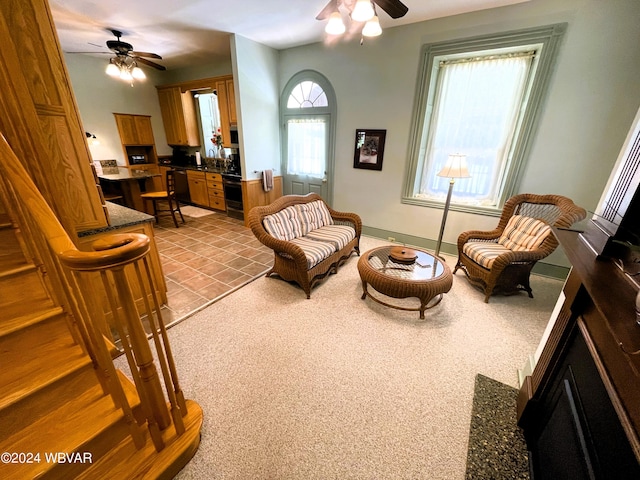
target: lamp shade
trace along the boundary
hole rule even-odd
[[[382,31],[380,26],[378,17],[374,16],[373,18],[366,22],[365,26],[363,27],[362,34],[363,36],[372,37],[381,35]]]
[[[146,78],[146,74],[144,72],[140,67],[136,66],[135,66],[132,71],[131,73],[133,78],[141,80]]]
[[[338,35],[342,34],[347,30],[343,22],[341,14],[337,11],[331,14],[328,22],[325,28],[325,32],[332,35]]]
[[[106,69],[106,73],[111,76],[115,77],[120,76],[120,68],[112,62],[111,60]]]
[[[370,0],[357,0],[354,8],[351,14],[351,18],[355,21],[360,22],[365,22],[371,19],[375,14],[372,4]]]
[[[470,176],[467,166],[466,159],[466,155],[462,154],[450,154],[445,165],[440,172],[437,173],[437,176],[441,177],[454,178],[469,178]]]

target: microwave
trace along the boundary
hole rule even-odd
[[[143,164],[147,163],[145,155],[129,155],[128,157],[130,165],[134,165]]]

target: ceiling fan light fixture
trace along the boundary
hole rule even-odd
[[[114,77],[119,77],[120,75],[120,68],[114,63],[113,58],[112,58],[106,69],[107,76],[108,75]]]
[[[373,6],[370,0],[357,0],[357,1],[351,15],[352,20],[359,22],[366,22],[373,18],[375,14]]]
[[[373,37],[381,35],[382,31],[377,15],[371,19],[367,21],[362,31],[362,35],[368,37]]]
[[[120,79],[124,80],[125,81],[129,81],[133,80],[133,76],[130,71],[126,69],[122,69],[120,73]]]
[[[146,76],[144,72],[141,68],[136,65],[133,69],[131,73],[132,77],[136,79],[141,80],[146,78]]]
[[[341,15],[337,10],[330,15],[329,20],[325,28],[325,33],[333,35],[338,35],[342,34],[347,30]]]

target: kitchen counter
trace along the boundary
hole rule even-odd
[[[87,237],[101,233],[114,231],[133,226],[155,221],[155,218],[151,215],[135,210],[110,202],[106,202],[107,210],[109,214],[111,224],[109,226],[96,229],[88,230],[78,233],[78,237]]]
[[[204,164],[200,166],[194,165],[184,165],[160,164],[160,166],[170,167],[177,170],[186,170],[199,171],[209,173],[218,173],[224,175],[236,175],[240,176],[240,174],[234,171],[220,167],[214,167],[208,166]]]
[[[116,173],[104,173],[97,175],[100,183],[105,191],[113,186],[120,192],[124,198],[125,205],[145,213],[145,205],[141,196],[143,192],[152,191],[156,189],[153,179],[162,175],[157,172],[142,171],[120,168]]]

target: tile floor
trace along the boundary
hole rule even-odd
[[[170,325],[180,320],[191,313],[247,283],[266,272],[273,264],[273,252],[256,240],[250,229],[245,227],[243,221],[228,217],[224,214],[189,206],[182,210],[199,216],[184,215],[186,224],[180,223],[176,229],[170,217],[160,217],[160,222],[155,225],[154,232],[167,284],[168,308],[162,313],[165,324]]]

